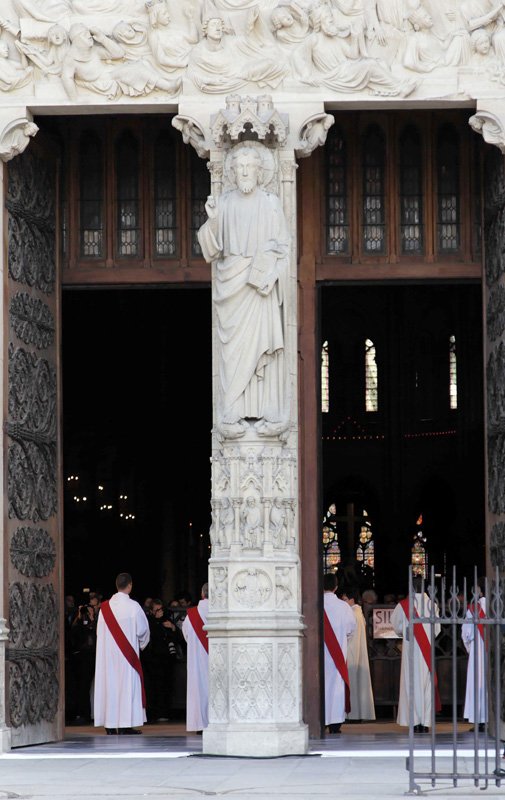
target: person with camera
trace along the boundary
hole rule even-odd
[[[150,631],[150,643],[141,655],[145,673],[147,704],[147,717],[149,722],[165,722],[169,720],[170,698],[170,692],[172,681],[173,665],[176,659],[177,653],[176,645],[179,632],[160,599],[152,599],[151,612],[148,618]]]
[[[96,639],[96,628],[97,620],[94,606],[89,602],[89,598],[85,597],[83,603],[79,605],[76,615],[70,628],[70,639],[71,669],[73,673],[75,692],[75,708],[76,714],[73,724],[89,724],[91,715],[90,691],[95,669]]]

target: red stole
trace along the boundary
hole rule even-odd
[[[477,623],[477,627],[483,642],[485,642],[484,627],[482,623],[478,624]],[[479,619],[485,619],[486,615],[480,604],[477,604],[478,614]],[[468,606],[468,612],[469,610],[475,619],[475,610],[474,606],[471,602]]]
[[[204,623],[200,614],[197,606],[188,608],[187,615],[196,634],[200,642],[208,654],[208,638],[207,633],[204,629]]]
[[[423,623],[413,624],[414,634],[417,643],[421,651],[422,655],[429,670],[431,673],[431,645],[425,630]],[[435,670],[434,676],[435,690],[435,708],[436,712],[440,712],[442,707],[438,687],[438,678]],[[400,604],[408,621],[409,619],[409,599],[408,597],[400,602]],[[414,605],[414,616],[419,617],[417,610]]]
[[[350,688],[347,664],[340,645],[334,631],[326,611],[324,611],[324,641],[339,673],[344,681],[345,687],[345,712],[348,713],[351,711],[350,697]]]
[[[142,666],[138,655],[124,633],[113,613],[108,600],[103,602],[100,607],[100,612],[110,632],[116,643],[128,662],[138,674],[141,682],[142,702],[142,707],[146,709],[146,698]]]

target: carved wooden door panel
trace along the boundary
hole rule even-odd
[[[8,163],[4,199],[8,237],[8,273],[4,277],[4,439],[5,555],[6,577],[4,588],[10,633],[7,652],[7,719],[14,747],[62,738],[63,703],[62,628],[60,617],[62,550],[59,409],[59,336],[60,290],[56,241],[56,161],[37,140],[22,154]]]

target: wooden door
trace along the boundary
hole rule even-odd
[[[61,739],[63,731],[63,644],[61,612],[62,560],[59,344],[60,294],[57,246],[57,166],[54,143],[49,149],[40,140],[31,144],[25,152],[8,163],[4,191],[5,221],[8,270],[4,273],[4,478],[5,606],[8,610],[9,640],[7,650],[7,719],[14,747]]]

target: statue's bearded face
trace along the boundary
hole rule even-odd
[[[234,170],[237,187],[242,193],[247,194],[251,193],[259,185],[259,175],[261,167],[260,161],[255,153],[242,153],[236,159],[234,165]]]

